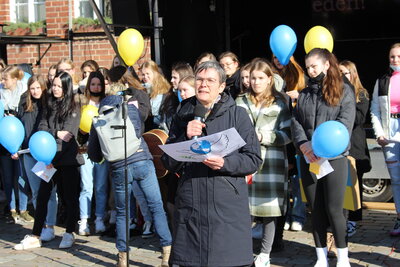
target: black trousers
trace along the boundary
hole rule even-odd
[[[348,162],[347,157],[329,161],[334,171],[322,178],[317,180],[316,176],[309,172],[309,166],[302,156],[301,161],[301,176],[304,189],[311,211],[311,215],[313,231],[313,235],[316,247],[327,247],[327,230],[328,226],[332,226],[332,231],[334,236],[337,248],[343,248],[347,247],[347,229],[346,220],[343,213],[343,207],[344,197],[348,176]]]
[[[80,184],[80,175],[78,166],[58,166],[56,172],[48,183],[42,180],[40,186],[37,199],[37,204],[35,212],[35,220],[32,233],[34,235],[40,236],[47,214],[47,204],[51,194],[52,189],[56,185],[61,187],[66,206],[67,213],[66,226],[66,233],[73,233],[75,230],[76,224],[79,218],[79,206]]]

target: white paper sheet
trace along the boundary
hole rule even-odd
[[[192,140],[172,144],[162,145],[159,146],[163,151],[171,157],[178,161],[185,162],[201,162],[205,159],[218,156],[219,157],[223,157],[236,150],[240,148],[246,144],[245,142],[238,133],[235,128],[230,128],[230,129],[217,133]]]
[[[57,170],[54,167],[50,169],[47,169],[45,163],[41,162],[37,162],[32,169],[32,173],[33,172],[39,177],[44,180],[44,181],[49,182],[52,177]]]
[[[389,144],[390,143],[393,143],[400,142],[400,132],[396,132],[396,134],[388,139]]]
[[[328,160],[329,159],[323,158],[321,158],[316,162],[319,166],[319,172],[320,173],[316,174],[317,179],[319,179],[325,176],[334,171],[331,165]]]

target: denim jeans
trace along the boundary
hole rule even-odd
[[[27,181],[22,177],[21,173],[22,169],[21,168],[21,164],[19,160],[13,160],[10,156],[0,155],[0,165],[3,178],[3,182],[5,194],[6,194],[7,202],[11,210],[16,210],[16,194],[18,191],[19,205],[19,210],[27,210],[27,206],[28,198],[27,193],[26,195],[28,185]],[[23,187],[26,190],[22,190]]]
[[[291,183],[292,193],[291,191],[293,202],[293,206],[288,210],[288,214],[287,219],[286,221],[291,222],[295,221],[301,223],[303,226],[306,220],[306,207],[304,202],[302,202],[301,195],[299,180],[299,175],[295,175],[291,177]]]
[[[172,244],[172,238],[168,226],[166,215],[164,210],[159,187],[153,163],[151,160],[145,160],[128,164],[128,192],[130,193],[132,189],[132,184],[133,180],[137,181],[139,186],[142,190],[153,218],[155,229],[160,239],[160,246],[167,246]],[[112,180],[114,185],[115,203],[117,213],[116,220],[116,230],[117,234],[116,243],[116,248],[120,251],[127,251],[127,244],[126,240],[130,238],[126,236],[125,225],[125,183],[124,168],[120,168],[111,170]],[[129,200],[127,205],[130,205]]]
[[[30,186],[32,193],[32,202],[35,209],[36,209],[36,203],[39,190],[42,179],[35,174],[31,170],[37,162],[30,154],[23,154],[23,161],[25,170]],[[51,192],[50,198],[48,202],[47,207],[46,225],[53,226],[56,224],[57,212],[58,207],[58,203],[56,191],[57,191],[56,185]]]
[[[400,214],[400,143],[394,142],[383,147],[383,150],[386,162],[394,162],[392,163],[386,163],[391,180],[391,184],[393,197],[397,213]],[[393,136],[400,131],[400,119],[391,118],[390,121],[391,136]]]
[[[152,222],[152,217],[148,207],[146,199],[144,193],[139,185],[138,181],[136,180],[134,180],[132,184],[132,191],[135,198],[140,208],[140,210],[142,214],[145,221],[149,221]]]
[[[80,167],[81,179],[81,190],[79,199],[80,213],[80,219],[86,219],[90,218],[91,214],[91,203],[93,195],[93,187],[95,191],[96,201],[96,208],[95,213],[96,217],[103,217],[105,212],[107,203],[108,181],[108,174],[109,164],[105,160],[102,164],[94,163],[89,159],[87,154],[82,154],[85,161],[85,164]]]

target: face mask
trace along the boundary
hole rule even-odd
[[[390,67],[393,71],[398,72],[400,72],[400,66],[398,66],[390,65]]]
[[[319,75],[313,78],[310,78],[310,82],[315,83],[321,83],[323,80],[325,76],[325,73],[321,72]]]
[[[90,90],[90,95],[95,97],[99,97],[102,96],[102,92],[91,92]]]

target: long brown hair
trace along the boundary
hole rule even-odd
[[[250,85],[249,91],[250,93],[250,99],[256,106],[260,104],[261,104],[261,107],[266,106],[266,107],[271,106],[276,99],[278,97],[282,95],[275,89],[272,67],[268,63],[263,60],[259,60],[252,63],[250,71],[250,78],[251,80],[252,73],[255,71],[260,71],[264,73],[269,77],[271,78],[271,81],[268,88],[259,96],[256,96]]]
[[[304,72],[302,68],[296,61],[292,55],[289,62],[282,70],[278,70],[280,75],[284,80],[286,84],[286,91],[290,91],[295,90],[299,91],[306,87],[305,81]]]
[[[324,63],[328,61],[330,66],[327,71],[326,75],[323,80],[322,87],[322,96],[326,103],[330,106],[337,106],[342,98],[343,92],[343,80],[341,76],[337,59],[334,54],[333,54],[326,49],[318,48],[314,48],[306,55],[305,59],[315,56],[319,57]]]
[[[362,93],[367,99],[369,99],[369,95],[368,92],[363,86],[360,80],[356,66],[354,62],[347,60],[343,60],[345,61],[341,61],[339,65],[341,65],[345,67],[349,70],[351,77],[350,75],[350,83],[354,86],[355,90],[356,101],[357,103],[360,102],[360,97]]]
[[[156,62],[150,60],[144,63],[143,63],[140,69],[148,68],[149,69],[153,72],[154,77],[153,78],[152,85],[152,89],[150,93],[150,98],[152,99],[158,95],[161,94],[166,94],[170,90],[171,86],[167,79],[162,75]]]
[[[28,80],[27,85],[28,89],[25,106],[24,107],[26,112],[32,112],[33,110],[33,101],[32,96],[30,92],[30,87],[34,82],[38,82],[40,86],[42,93],[40,100],[42,104],[42,107],[44,107],[46,102],[46,94],[47,88],[45,80],[42,75],[38,75],[34,74]]]

